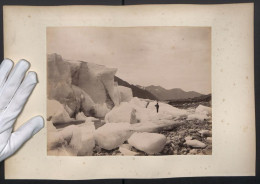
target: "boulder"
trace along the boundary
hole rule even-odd
[[[122,144],[131,136],[133,132],[130,129],[130,124],[126,123],[106,123],[106,124],[96,130],[94,134],[95,139],[97,144],[102,148],[107,150],[111,150],[116,148],[120,146]]]
[[[84,122],[87,118],[83,112],[78,112],[80,113],[76,114],[76,118],[74,119],[79,120],[84,120]]]
[[[71,84],[71,72],[69,63],[65,62],[61,56],[57,54],[49,54],[47,57],[47,64],[48,70],[47,74],[48,82],[48,86],[54,84],[61,82],[62,80],[64,83]],[[47,91],[50,92],[52,91]]]
[[[167,139],[164,135],[155,133],[148,133],[144,132],[142,133],[135,133],[128,139],[128,143],[132,146],[141,151],[143,151],[149,154],[153,154],[161,152],[166,144]]]
[[[95,127],[93,124],[89,123],[85,123],[85,124],[78,126],[77,127],[78,131],[79,130],[77,135],[74,135],[74,133],[72,139],[70,142],[70,146],[74,147],[76,150],[77,151],[77,155],[80,156],[92,155],[94,146],[95,146],[95,142],[94,135]]]
[[[159,132],[163,130],[172,130],[174,128],[179,126],[183,124],[184,123],[180,121],[168,120],[159,120],[157,121],[151,121],[143,122],[135,124],[131,124],[131,130],[135,131],[136,132],[148,132],[152,133]]]
[[[195,119],[202,121],[207,120],[211,117],[206,116],[208,115],[195,113],[194,114],[190,114],[187,116],[187,120],[197,120]]]
[[[102,104],[106,102],[108,97],[111,99],[114,104],[118,104],[119,100],[114,98],[114,76],[117,70],[118,69],[108,68],[104,66],[91,63],[83,62],[81,62],[78,73],[78,80],[75,84],[82,89],[88,94],[89,94],[92,99],[95,103]]]
[[[131,148],[132,146],[128,144],[123,144],[119,147],[119,151],[120,151],[122,155],[127,156],[133,156],[138,155],[138,153],[133,151],[131,151]]]
[[[209,130],[202,130],[198,132],[200,133],[202,137],[211,137],[212,136],[212,132]]]
[[[200,105],[196,108],[195,112],[198,114],[204,114],[208,116],[211,116],[212,114],[212,108],[206,106]]]
[[[53,124],[62,123],[70,122],[72,120],[69,115],[67,111],[65,110],[64,105],[60,104],[58,101],[54,100],[48,100],[47,103],[48,106],[47,111],[47,119],[52,121]]]
[[[133,97],[130,101],[129,103],[133,106],[136,107],[146,108],[146,106],[148,103],[148,101],[146,101],[137,97]]]
[[[85,124],[80,126],[72,125],[68,126],[65,128],[61,130],[48,132],[48,153],[52,155],[52,154],[59,155],[69,155],[73,156],[92,155],[93,149],[95,145],[95,142],[93,134],[95,129],[93,125],[87,124]]]
[[[194,148],[205,148],[206,146],[207,145],[202,142],[197,140],[186,140],[186,144],[189,146],[193,147]]]
[[[206,140],[208,143],[212,143],[212,137],[207,137]]]
[[[106,123],[121,123],[123,122],[132,124],[137,123],[138,123],[138,121],[136,117],[136,109],[133,108],[130,104],[126,102],[122,102],[119,106],[115,106],[110,112],[106,114],[105,119]]]
[[[96,111],[94,107],[95,104],[89,95],[81,89],[79,87],[72,85],[72,91],[74,95],[72,95],[68,96],[73,98],[72,99],[76,100],[76,101],[78,104],[79,108],[85,115],[86,116],[95,116],[97,112]],[[71,103],[75,103],[75,101],[74,102]],[[69,104],[68,106],[70,107]]]
[[[52,100],[56,100],[58,101],[65,106],[66,109],[70,116],[74,118],[76,114],[80,111],[83,111],[86,116],[95,114],[94,113],[94,108],[93,110],[94,103],[93,101],[88,94],[78,87],[74,85],[72,85],[72,79],[71,74],[72,76],[71,64],[66,61],[63,60],[62,57],[56,54],[51,54],[49,55],[48,56],[48,72],[47,93],[48,99]]]
[[[185,137],[185,139],[186,141],[191,140],[194,138],[190,136],[189,136]]]
[[[120,96],[120,102],[127,102],[131,101],[131,100],[133,97],[132,89],[127,87],[121,86],[117,86],[117,89]]]

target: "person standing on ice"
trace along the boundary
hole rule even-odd
[[[158,114],[159,110],[159,107],[158,100],[156,105],[155,106]]]

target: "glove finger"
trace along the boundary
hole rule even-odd
[[[12,61],[8,59],[4,59],[1,64],[0,67],[0,91],[7,79],[8,75],[10,72],[13,66],[13,62]]]
[[[37,83],[37,76],[35,72],[29,72],[20,86],[14,96],[10,103],[5,110],[6,111],[3,111],[0,117],[0,133],[1,133],[11,127],[12,127],[18,115],[19,115],[33,90]]]
[[[4,133],[3,131],[0,135],[0,154],[1,152],[4,148],[8,141],[11,135],[13,129],[11,128],[7,129]]]
[[[34,135],[41,130],[44,126],[44,121],[42,117],[40,116],[36,116],[20,127],[19,128],[18,130],[12,133],[8,142],[3,150],[0,154],[0,161],[1,161],[13,154],[28,140]]]
[[[7,80],[2,88],[1,87],[0,94],[0,109],[3,109],[7,107],[15,93],[19,87],[26,73],[29,68],[30,64],[26,61],[24,60],[20,60],[11,72],[7,79]]]

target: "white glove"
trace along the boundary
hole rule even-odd
[[[23,125],[16,131],[12,133],[13,129],[13,124],[15,123],[16,119],[22,110],[27,100],[37,83],[37,76],[35,72],[30,72],[25,76],[26,73],[30,66],[28,62],[24,60],[20,60],[13,69],[11,72],[13,66],[13,62],[9,59],[5,59],[0,66],[0,162],[11,155],[16,151],[29,139],[41,129],[42,129],[44,125],[44,121],[41,116],[37,116],[33,118]]]

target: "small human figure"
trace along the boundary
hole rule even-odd
[[[159,107],[158,100],[156,105],[155,106],[158,114],[159,110]]]

